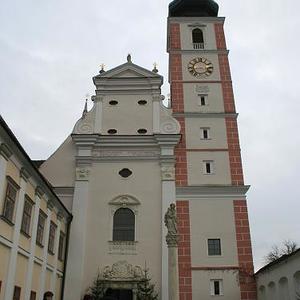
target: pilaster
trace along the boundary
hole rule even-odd
[[[24,205],[24,200],[26,189],[27,181],[28,177],[24,174],[28,174],[23,168],[20,173],[20,188],[16,205],[15,221],[13,235],[13,241],[9,261],[7,275],[6,285],[5,289],[4,300],[12,300],[13,296],[15,277],[17,265],[18,247],[20,235],[20,230],[21,226],[23,209]]]
[[[159,134],[160,132],[160,111],[161,99],[161,95],[153,95],[153,129],[153,133],[155,134]]]
[[[103,105],[103,96],[98,95],[93,97],[93,100],[95,104],[96,113],[95,114],[95,123],[94,132],[99,134],[102,133],[102,123]]]
[[[30,299],[30,295],[32,282],[32,278],[34,262],[35,250],[36,244],[37,228],[39,215],[41,196],[42,196],[40,192],[38,192],[42,190],[39,188],[36,189],[35,197],[34,216],[33,214],[32,229],[31,239],[30,250],[30,254],[28,262],[27,272],[25,286],[25,295],[24,299],[28,300]]]
[[[51,274],[50,290],[53,294],[53,299],[56,299],[55,295],[56,293],[56,285],[57,273],[58,257],[59,243],[61,226],[62,218],[58,217],[58,221],[57,225],[55,241],[54,248],[54,263],[52,275]],[[58,216],[62,215],[58,213]]]
[[[87,216],[87,209],[89,190],[89,185],[90,167],[86,166],[78,166],[76,169],[76,177],[72,210],[74,219],[73,219],[70,231],[69,247],[68,262],[65,273],[66,279],[65,283],[64,298],[66,300],[80,299],[81,297],[82,286],[84,271],[85,245],[86,226]],[[77,243],[79,239],[81,243]]]
[[[43,298],[45,291],[45,285],[47,266],[48,247],[49,237],[50,225],[51,221],[52,211],[53,207],[52,206],[51,201],[48,200],[47,211],[47,216],[45,229],[44,234],[44,239],[43,258],[42,269],[40,277],[40,286],[37,299],[39,300],[43,300]]]

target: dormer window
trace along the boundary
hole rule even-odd
[[[192,31],[192,35],[193,47],[195,49],[204,49],[204,40],[203,31],[201,29],[197,28],[196,28]]]

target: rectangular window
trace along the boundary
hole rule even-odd
[[[207,95],[201,94],[197,95],[199,96],[199,106],[206,106],[207,104],[207,97],[208,99]]]
[[[65,242],[65,234],[62,232],[60,232],[59,242],[58,257],[59,260],[62,261],[64,260],[64,256]]]
[[[50,225],[49,234],[48,248],[48,252],[51,254],[54,254],[54,250],[55,238],[56,228],[57,226],[51,221]]]
[[[36,292],[35,291],[31,291],[30,296],[30,300],[36,300]]]
[[[210,139],[210,128],[200,128],[201,132],[201,139],[207,140],[205,139]]]
[[[221,240],[219,239],[208,239],[208,255],[211,256],[217,256],[221,255]]]
[[[219,279],[214,279],[210,281],[210,285],[211,295],[214,296],[218,296],[223,295],[223,280]]]
[[[45,224],[46,218],[47,220],[47,216],[41,209],[40,211],[38,221],[37,232],[36,243],[41,246],[43,246],[44,232]]]
[[[209,175],[214,173],[214,162],[212,161],[203,161],[204,174],[205,174]]]
[[[19,300],[20,299],[21,289],[20,287],[16,286],[14,288],[13,300]]]
[[[12,223],[13,223],[14,213],[15,204],[17,199],[18,186],[10,179],[7,181],[7,185],[5,197],[3,211],[3,217],[8,221]]]
[[[23,214],[21,226],[21,232],[29,236],[30,232],[31,218],[33,204],[34,204],[32,200],[26,195],[25,197],[24,204]]]

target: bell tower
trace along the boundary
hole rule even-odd
[[[223,27],[225,18],[218,16],[219,5],[211,0],[174,0],[169,6],[168,30],[169,76],[173,115],[181,124],[181,140],[175,151],[176,155],[176,187],[178,228],[180,235],[179,250],[179,287],[181,300],[196,299],[207,299],[211,296],[223,295],[224,299],[239,300],[256,300],[256,288],[253,276],[253,264],[251,242],[246,199],[246,193],[249,187],[244,184],[237,123],[237,113],[235,107],[228,55]]]

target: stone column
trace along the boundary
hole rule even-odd
[[[168,246],[168,274],[169,272],[168,281],[168,288],[169,300],[179,300],[179,287],[178,264],[178,244],[179,236],[177,232],[177,220],[175,204],[171,204],[168,210],[165,215],[165,224],[168,230],[168,233],[166,237],[166,241]]]
[[[175,170],[174,163],[162,162],[161,165],[162,187],[162,217],[170,205],[176,197],[175,178]],[[162,266],[162,274],[161,295],[162,299],[169,299],[168,290],[168,283],[169,279],[168,278],[169,274],[168,263],[168,250],[165,246],[165,238],[167,234],[167,229],[162,222],[162,258],[161,262]]]

